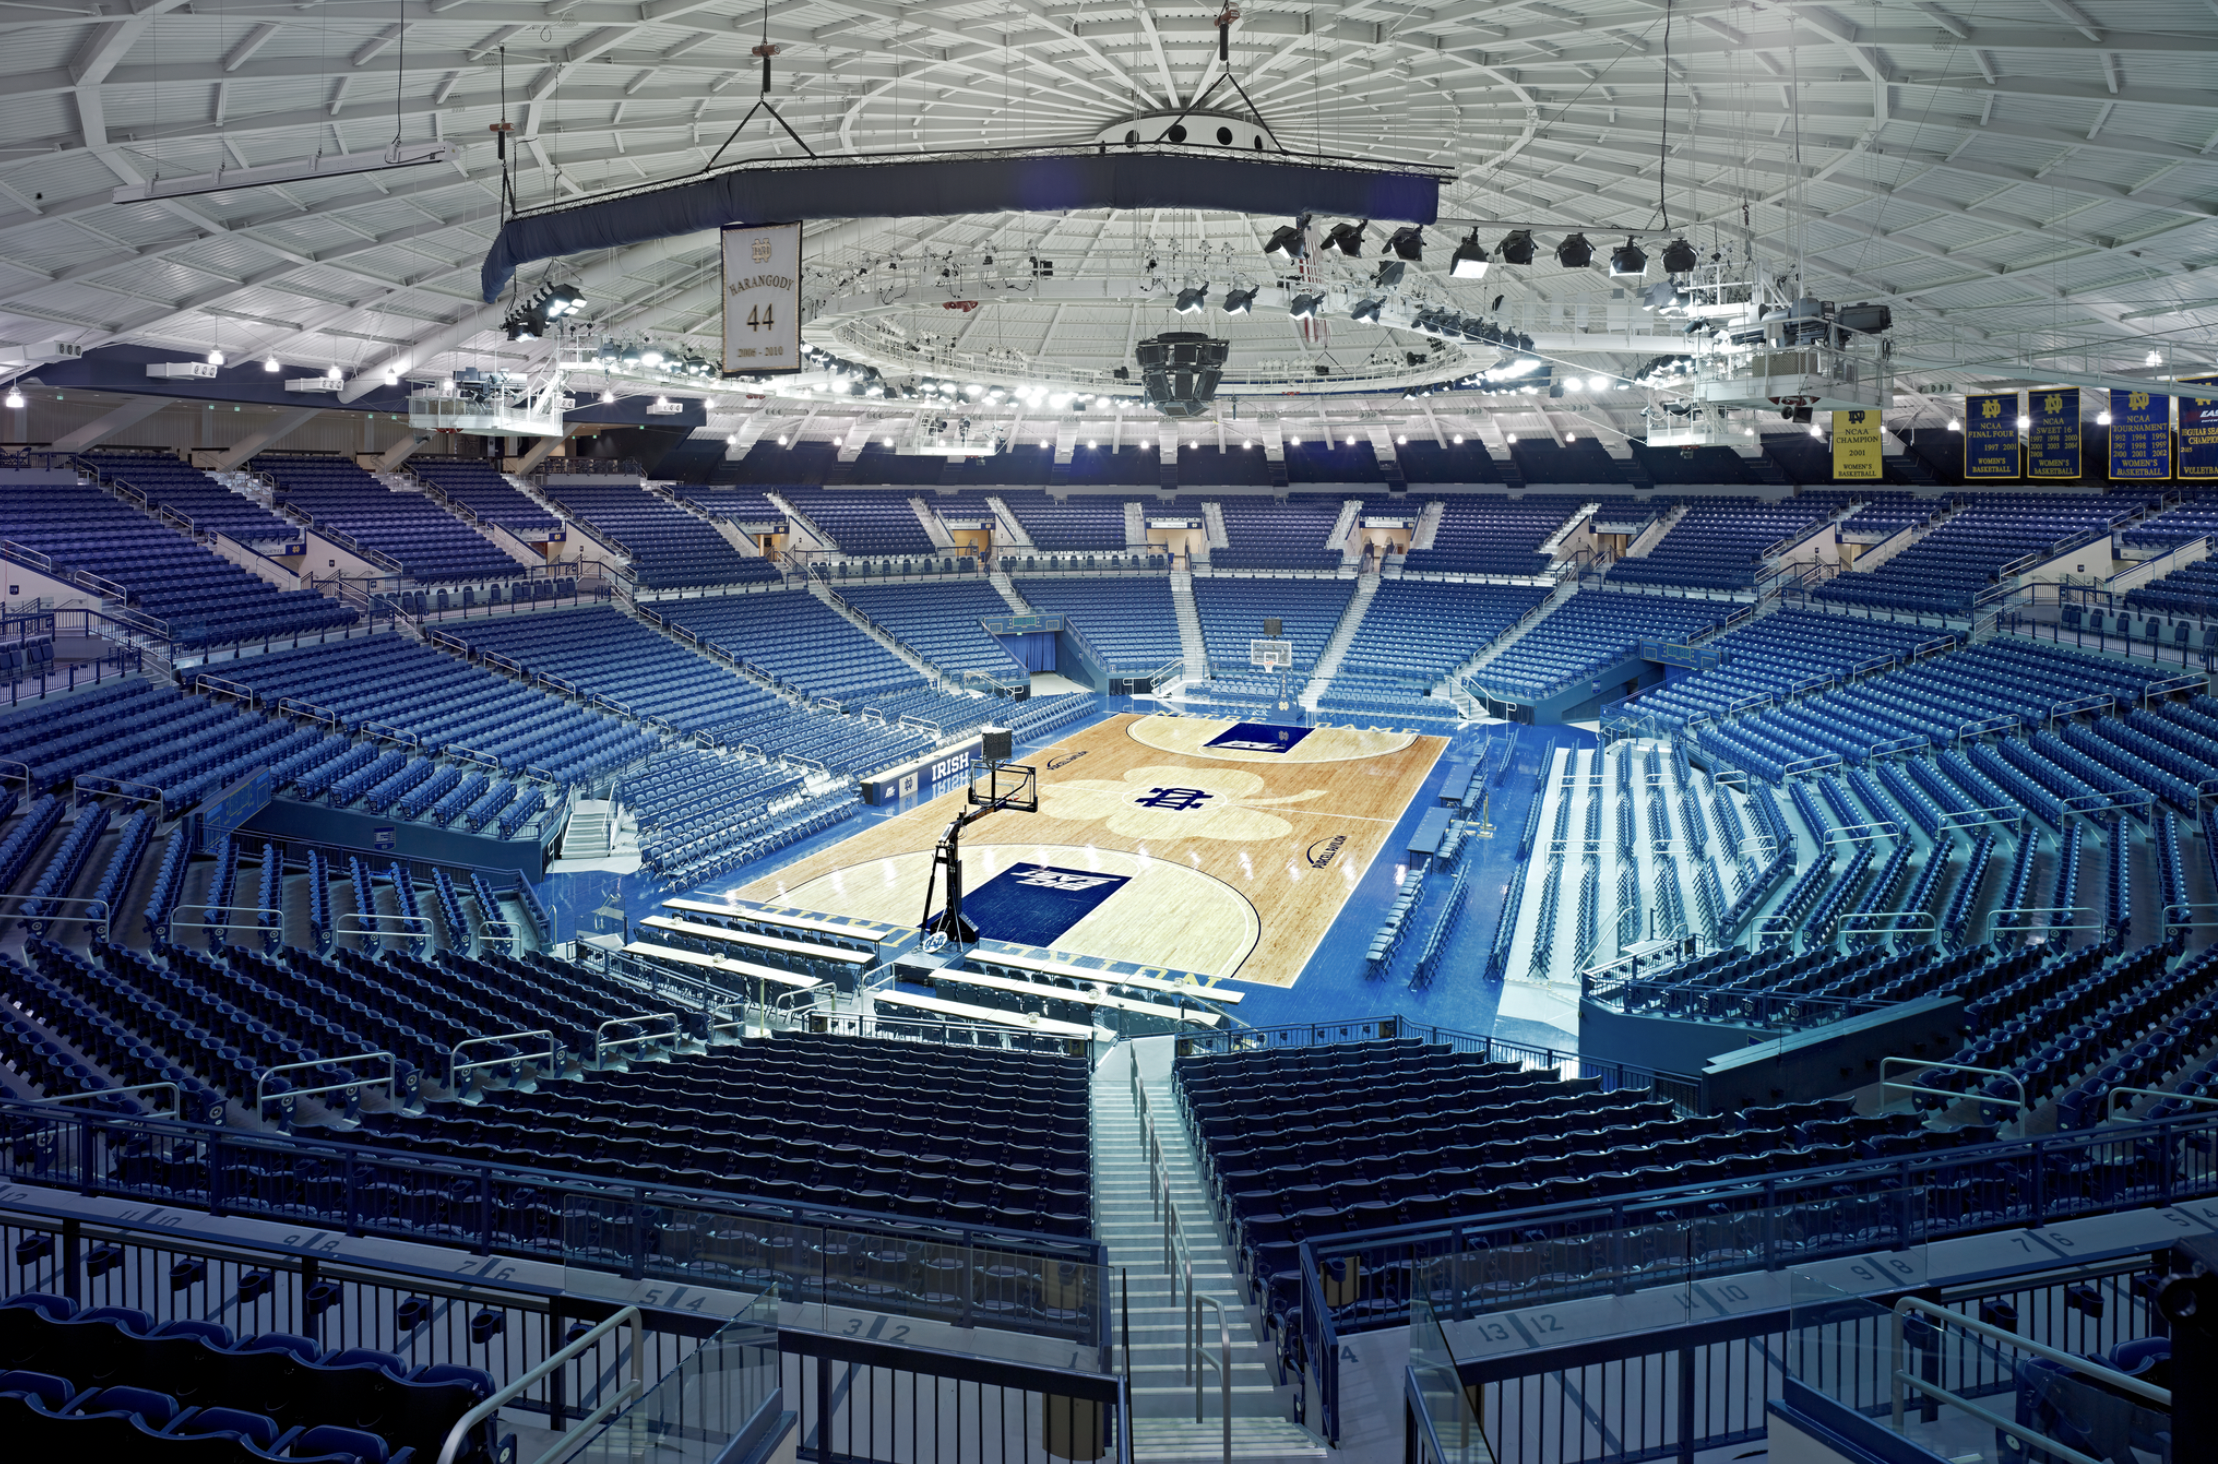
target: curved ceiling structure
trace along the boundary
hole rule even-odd
[[[1639,366],[1641,319],[1599,261],[1622,236],[1759,260],[1824,299],[1891,303],[1900,351],[1958,369],[1897,377],[1904,393],[2069,370],[2112,375],[2209,369],[2218,307],[2218,4],[2211,0],[1899,0],[1840,6],[1710,0],[1362,0],[1336,6],[1260,2],[1231,25],[1227,66],[1272,136],[1291,151],[1436,165],[1453,173],[1397,300],[1486,315],[1548,342],[1571,369],[1621,375]],[[763,33],[778,49],[769,96],[794,134],[818,154],[913,153],[1094,143],[1176,115],[1207,94],[1199,142],[1221,124],[1252,146],[1255,117],[1221,78],[1214,4],[834,0],[760,7],[727,0],[320,0],[6,1],[0,9],[0,337],[15,342],[132,343],[337,366],[365,391],[388,367],[433,372],[518,358],[474,285],[504,211],[493,123],[510,121],[517,201],[530,208],[699,173],[759,97]],[[1061,280],[1157,275],[1168,285],[1276,282],[1260,248],[1280,217],[1152,209],[858,220],[811,225],[806,257],[823,272],[900,259],[916,272],[979,270],[986,255],[1052,259]],[[711,343],[717,326],[716,240],[702,233],[568,258],[597,332]],[[917,285],[912,315],[944,315],[952,343],[1093,371],[1158,329],[1193,327],[1144,299],[1008,298],[952,312]],[[1348,368],[1428,347],[1396,326],[1330,319],[1322,338],[1278,309],[1202,319],[1248,361]],[[224,169],[293,164],[445,140],[447,161],[189,196],[114,203],[117,188]],[[1452,281],[1445,260],[1469,226],[1490,249],[1513,226],[1536,232],[1537,262]],[[722,159],[801,157],[793,139],[758,115]],[[1561,268],[1553,246],[1572,231],[1595,241],[1595,267]],[[1427,399],[1484,416],[1487,400]]]

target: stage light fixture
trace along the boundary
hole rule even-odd
[[[1581,269],[1591,266],[1593,254],[1592,244],[1582,234],[1574,234],[1564,239],[1557,247],[1556,254],[1560,265],[1566,268]]]
[[[1505,236],[1497,246],[1497,252],[1502,263],[1510,265],[1529,265],[1535,256],[1535,244],[1530,230],[1516,230]]]
[[[2111,413],[2106,410],[2099,413],[2096,419],[2098,425],[2107,426],[2111,425],[2112,421]],[[1957,424],[1952,421],[1950,425],[1952,430],[1956,430]]]
[[[2016,423],[2018,430],[2023,431],[2028,430],[2032,424],[2032,420],[2030,416],[2025,414],[2020,414]]]
[[[1450,272],[1452,277],[1462,279],[1475,279],[1483,277],[1489,268],[1490,262],[1486,249],[1479,243],[1474,229],[1457,247],[1451,259]]]
[[[1405,276],[1407,266],[1403,261],[1390,259],[1380,261],[1374,280],[1375,287],[1391,288],[1400,286]]]
[[[25,406],[25,399],[19,389],[11,386],[5,399],[5,405],[11,409],[20,409]]]
[[[615,393],[609,389],[604,389],[600,394],[600,401],[604,404],[612,404],[616,399]]]
[[[641,363],[651,368],[656,368],[662,366],[666,359],[665,354],[657,347],[649,345],[642,349],[640,357]]]
[[[281,369],[280,362],[273,356],[265,359],[262,364],[265,372],[274,373]]]
[[[1266,257],[1278,261],[1291,263],[1304,257],[1307,251],[1306,233],[1312,217],[1305,213],[1298,216],[1293,224],[1280,226],[1269,236],[1263,251]]]
[[[1349,258],[1359,257],[1363,240],[1363,236],[1368,220],[1356,223],[1344,223],[1337,225],[1329,231],[1322,246],[1329,252],[1335,252]]]
[[[1359,300],[1351,307],[1350,318],[1355,321],[1369,323],[1379,323],[1384,303],[1376,297]]]
[[[1319,312],[1320,301],[1318,297],[1310,294],[1296,294],[1289,303],[1288,314],[1290,318],[1298,320],[1315,318]]]
[[[548,320],[557,319],[580,312],[587,302],[582,293],[572,286],[558,285],[546,293],[543,309]]]
[[[1681,237],[1673,241],[1666,247],[1661,260],[1663,269],[1668,273],[1686,273],[1696,268],[1699,258],[1694,247]]]
[[[1178,293],[1174,308],[1178,314],[1197,314],[1206,308],[1208,285],[1203,285],[1182,290]]]
[[[1609,264],[1610,275],[1618,277],[1638,276],[1644,273],[1647,265],[1647,257],[1629,237],[1625,244],[1611,252]]]
[[[1411,224],[1396,231],[1387,240],[1386,248],[1399,260],[1409,262],[1421,262],[1424,241],[1422,228]]]
[[[1226,315],[1241,315],[1249,313],[1252,309],[1257,291],[1252,288],[1227,290],[1222,298],[1221,309]]]

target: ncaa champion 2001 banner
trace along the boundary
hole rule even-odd
[[[724,320],[722,369],[726,374],[795,372],[800,370],[801,223],[727,226],[722,231],[723,302]]]

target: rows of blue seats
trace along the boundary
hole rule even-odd
[[[1037,612],[1063,615],[1112,667],[1153,670],[1179,659],[1182,653],[1181,634],[1167,576],[1144,575],[1125,577],[1026,577],[1012,581],[1020,597]]]
[[[668,851],[649,863],[676,888],[689,888],[775,853],[860,814],[864,807],[851,788],[835,788],[809,797],[776,813],[759,812],[732,826],[693,838],[684,848]]]
[[[2218,618],[2218,560],[2204,559],[2138,586],[2126,594],[2125,605],[2143,613],[2192,616],[2204,619]],[[2214,527],[2218,527],[2218,514],[2213,514]]]
[[[134,678],[99,684],[81,692],[0,712],[0,740],[28,769],[29,784],[36,789],[56,788],[74,779],[80,793],[158,788],[167,807],[179,811],[257,766],[285,758],[321,740],[318,733],[305,733],[232,704],[223,704]]]
[[[1587,499],[1574,496],[1537,494],[1516,499],[1491,495],[1454,495],[1441,498],[1442,509],[1429,548],[1409,550],[1405,565],[1411,573],[1467,573],[1526,576],[1543,573],[1551,560],[1539,549]]]
[[[456,749],[492,760],[505,770],[539,767],[561,782],[578,782],[646,756],[658,746],[656,738],[607,716],[590,712],[404,637],[383,635],[241,659],[226,666],[228,680],[250,687],[270,706],[286,697],[311,704],[354,731],[369,723],[411,734],[432,750]]]
[[[774,581],[782,576],[776,564],[758,554],[742,553],[722,537],[713,526],[641,487],[622,484],[582,483],[553,478],[543,488],[549,499],[631,553],[631,570],[641,585],[654,589]]]
[[[395,1354],[358,1347],[326,1349],[307,1337],[276,1332],[240,1337],[220,1322],[181,1317],[159,1323],[145,1310],[123,1306],[85,1306],[51,1294],[21,1293],[0,1304],[0,1427],[29,1458],[290,1460],[328,1464],[432,1464],[461,1418],[495,1391],[491,1375],[460,1363],[413,1365]],[[465,1434],[454,1460],[491,1464],[497,1446],[490,1419]]]
[[[300,539],[300,528],[168,453],[102,452],[84,458],[106,478],[120,483],[144,496],[149,502],[172,510],[190,520],[198,533],[223,533],[249,546],[271,542],[294,543]]]
[[[173,640],[194,646],[312,633],[355,623],[358,613],[335,600],[307,591],[282,591],[91,485],[19,484],[0,496],[0,536],[47,555],[63,570],[83,570],[122,587],[132,607],[165,623]]]
[[[559,526],[555,515],[520,491],[491,463],[480,459],[418,455],[407,464],[412,474],[439,489],[447,498],[471,510],[479,519],[505,527],[524,537],[538,540]]]
[[[841,552],[860,555],[932,555],[936,549],[905,494],[887,492],[818,490],[795,487],[785,492],[786,501],[830,537]]]
[[[411,578],[426,581],[512,577],[520,571],[517,562],[422,493],[395,492],[346,457],[263,454],[249,465],[276,483],[279,501],[310,516],[313,520],[397,561]]]
[[[1557,606],[1537,625],[1468,678],[1471,690],[1505,699],[1540,700],[1635,654],[1642,639],[1682,642],[1720,623],[1731,606],[1722,602],[1649,596],[1630,593],[1581,591]],[[1611,689],[1593,686],[1596,695]]]
[[[2138,503],[2116,497],[2053,495],[1980,495],[1927,535],[1873,570],[1844,573],[1816,590],[1819,599],[1844,604],[1950,614],[1966,614],[2006,565],[2110,524],[2134,511]]]
[[[1010,616],[1012,610],[992,586],[976,578],[940,584],[855,585],[840,591],[851,605],[931,663],[948,672],[980,671],[998,682],[1024,680],[1024,669],[1005,647],[981,627],[982,621]]]
[[[1266,500],[1224,498],[1218,503],[1229,546],[1210,550],[1211,565],[1227,569],[1282,569],[1327,570],[1338,568],[1343,558],[1340,546],[1327,542],[1342,512],[1339,503],[1274,504]]]
[[[1250,642],[1265,637],[1264,619],[1277,617],[1282,623],[1282,637],[1293,642],[1293,670],[1304,673],[1315,665],[1343,616],[1356,586],[1353,578],[1259,578],[1213,575],[1195,577],[1191,591],[1212,667],[1235,674],[1250,666]]]
[[[1765,550],[1778,542],[1800,537],[1823,519],[1813,507],[1795,502],[1774,506],[1751,501],[1704,499],[1692,501],[1683,515],[1643,557],[1622,559],[1610,568],[1611,582],[1745,590],[1753,585]]]
[[[2119,536],[2125,547],[2147,550],[2165,550],[2218,531],[2218,493],[2190,490],[2187,500],[2170,509],[2121,530]]]
[[[1317,705],[1321,718],[1328,721],[1442,733],[1453,729],[1462,718],[1454,702],[1428,696],[1424,690],[1397,680],[1344,675],[1336,675]]]
[[[665,604],[662,609],[668,621],[813,696],[843,700],[868,699],[919,683],[922,673],[825,603],[801,591],[775,594],[714,597]]]
[[[1801,610],[1786,610],[1758,619],[1707,644],[1722,657],[1719,667],[1671,680],[1665,685],[1642,693],[1626,707],[1658,718],[1674,727],[1698,716],[1715,717],[1749,698],[1778,695],[1820,679],[1836,677],[1883,659],[1899,657],[1936,638],[1933,632],[1916,626]]]
[[[764,492],[751,488],[723,488],[700,485],[680,485],[674,490],[712,516],[742,523],[784,525],[785,514]]]
[[[1543,587],[1393,579],[1381,582],[1341,662],[1341,675],[1399,679],[1428,686],[1504,633],[1547,596]]]
[[[1006,500],[1035,547],[1043,551],[1120,551],[1127,545],[1127,518],[1124,499],[1100,495],[1076,495],[1058,501],[1043,494],[1026,494]]]

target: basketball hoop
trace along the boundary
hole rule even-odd
[[[1290,710],[1286,686],[1287,676],[1293,664],[1293,642],[1288,638],[1257,638],[1250,641],[1250,665],[1263,669],[1267,673],[1275,669],[1278,673],[1280,682],[1277,709],[1282,712]],[[1272,621],[1266,629],[1277,629],[1278,622]]]
[[[1013,749],[1009,728],[981,727],[981,755],[972,756],[966,801],[968,806],[947,826],[935,850],[921,926],[931,952],[950,944],[965,946],[976,943],[977,929],[962,913],[963,883],[959,844],[962,829],[997,810],[1038,813],[1037,769],[1007,761]],[[947,894],[945,907],[934,915],[933,898],[941,870],[946,870]]]

